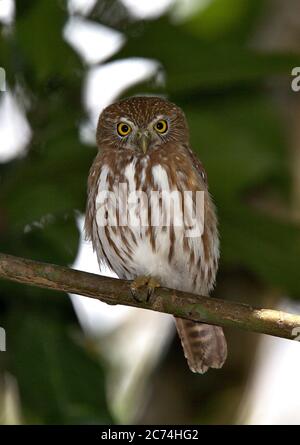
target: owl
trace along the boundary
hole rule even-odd
[[[91,168],[88,181],[88,195],[85,225],[87,238],[91,240],[100,265],[105,264],[122,279],[132,280],[131,287],[133,298],[140,299],[142,287],[148,289],[149,299],[158,285],[197,294],[208,296],[214,285],[218,266],[219,252],[219,243],[216,212],[208,190],[207,178],[204,168],[190,147],[188,125],[183,111],[176,105],[160,97],[131,97],[108,106],[100,115],[96,135],[97,145],[99,150]],[[227,356],[227,344],[221,327],[175,318],[176,326],[189,367],[194,373],[204,373],[210,368],[221,368]]]

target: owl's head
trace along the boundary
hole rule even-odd
[[[109,106],[101,113],[98,124],[97,133],[97,144],[100,149],[106,149],[129,150],[141,155],[149,154],[149,151],[158,149],[170,142],[177,144],[188,143],[188,129],[185,117],[181,109],[174,104],[164,99],[157,97],[146,97],[133,97],[122,100]]]

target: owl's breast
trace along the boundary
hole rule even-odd
[[[139,275],[150,275],[158,278],[162,285],[188,291],[208,293],[214,283],[218,259],[218,239],[214,212],[210,205],[210,199],[206,190],[187,190],[182,177],[184,173],[179,170],[175,175],[170,175],[168,169],[158,164],[153,165],[146,157],[128,163],[121,171],[115,172],[107,165],[103,165],[99,176],[97,192],[95,196],[95,214],[93,228],[93,241],[100,262],[104,262],[121,278],[132,279]]]

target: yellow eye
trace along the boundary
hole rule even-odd
[[[166,131],[168,130],[168,125],[166,120],[158,120],[154,126],[154,128],[158,133],[162,134],[167,132]]]
[[[122,122],[118,124],[117,128],[118,134],[122,137],[124,137],[128,135],[132,130],[129,124]]]

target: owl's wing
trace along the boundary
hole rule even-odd
[[[212,290],[215,280],[219,256],[219,246],[218,225],[215,205],[211,196],[208,190],[208,181],[206,172],[202,164],[190,147],[186,147],[192,163],[193,168],[197,173],[199,180],[199,190],[204,190],[204,201],[203,230],[201,238],[206,256],[211,268],[210,279],[207,285],[208,291]]]
[[[190,320],[184,320],[180,318],[176,318],[176,324],[178,333],[190,368],[193,372],[202,373],[206,372],[210,368],[221,368],[226,360],[227,354],[227,344],[222,328],[218,326],[214,326],[201,323],[197,323]],[[205,189],[204,210],[204,230],[201,238],[204,254],[204,261],[206,261],[209,272],[206,282],[207,294],[212,289],[214,284],[217,270],[219,254],[219,243],[217,225],[217,220],[214,205],[208,191],[208,186],[207,175],[202,164],[190,147],[186,146],[188,156],[190,156],[192,167],[196,172],[199,179],[199,185],[201,190]],[[200,293],[201,287],[193,289],[196,293]]]
[[[87,241],[92,241],[93,249],[96,252],[100,268],[105,267],[116,273],[112,265],[107,256],[102,244],[99,234],[99,228],[97,225],[96,211],[97,212],[96,206],[96,202],[101,171],[103,165],[103,161],[101,152],[99,152],[94,161],[90,170],[88,181],[88,194],[86,210],[85,221],[85,237]]]
[[[87,196],[87,202],[85,220],[85,235],[87,240],[93,240],[93,235],[95,231],[94,227],[96,214],[95,204],[96,200],[97,188],[98,190],[97,184],[99,177],[99,173],[101,170],[101,166],[102,160],[100,155],[98,154],[95,159],[92,165],[90,170],[88,179]]]
[[[193,168],[196,170],[197,174],[200,178],[200,182],[204,185],[207,190],[208,186],[207,174],[202,163],[198,158],[191,148],[188,146],[186,146],[187,152],[189,155],[192,162]]]

